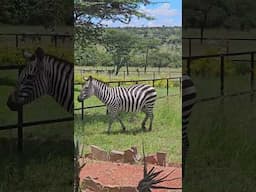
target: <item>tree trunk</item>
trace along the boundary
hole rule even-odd
[[[200,43],[202,44],[203,43],[204,33],[204,25],[201,25],[200,28]]]
[[[128,76],[129,74],[129,64],[130,63],[126,62],[126,72]]]
[[[147,46],[146,56],[145,60],[144,73],[146,73],[147,69],[148,62],[148,58],[149,48]]]

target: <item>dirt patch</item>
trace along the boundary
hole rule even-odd
[[[80,172],[80,180],[82,183],[82,189],[88,188],[95,189],[99,192],[108,191],[113,191],[120,192],[129,191],[131,192],[136,191],[136,188],[139,182],[143,177],[143,165],[133,165],[122,163],[101,162],[97,161],[89,161],[86,165]],[[162,182],[161,186],[165,186],[178,188],[182,186],[181,172],[181,168],[176,166],[175,167],[171,167],[153,166],[158,170],[165,170],[160,176],[164,176],[171,172],[175,170],[167,179],[179,178],[179,179],[171,181]],[[156,189],[152,192],[166,192],[169,190],[162,190]],[[148,165],[148,169],[152,168],[153,165]]]

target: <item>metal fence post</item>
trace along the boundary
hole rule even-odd
[[[54,42],[56,48],[57,46],[57,35],[54,36]]]
[[[19,41],[17,33],[16,35],[16,47],[17,49],[19,45]]]
[[[179,84],[180,82],[179,86],[180,90],[179,89],[180,93],[180,98],[182,98],[182,77],[179,77]]]
[[[223,96],[224,96],[224,56],[223,55],[219,56],[221,57],[220,60],[221,58],[220,69],[220,95]]]
[[[83,121],[84,117],[84,101],[82,101],[81,104],[81,118]],[[82,87],[82,84],[81,85]]]
[[[18,109],[17,113],[18,117],[17,130],[18,128],[17,136],[18,134],[18,145],[17,143],[18,148],[18,152],[23,152],[23,108],[21,105]],[[18,78],[20,74],[22,69],[20,68],[19,67],[18,74]]]
[[[191,67],[190,69],[191,59],[189,57],[187,60],[187,73],[190,77],[191,75]]]
[[[192,50],[191,46],[192,44],[191,43],[192,39],[190,37],[189,40],[189,56],[191,56]]]
[[[23,152],[23,107],[19,107],[18,112],[18,122],[17,126],[18,130],[18,152]]]
[[[82,101],[81,104],[81,118],[83,121],[84,117],[84,101]]]
[[[254,99],[254,52],[252,52],[251,55],[251,76],[250,80],[251,82],[250,81],[251,85],[251,101],[255,100]]]
[[[167,97],[169,94],[169,79],[167,77],[166,81],[167,79]]]

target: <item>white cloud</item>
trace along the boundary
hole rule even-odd
[[[145,13],[145,14],[154,18],[154,20],[148,20],[141,18],[134,17],[132,18],[130,23],[126,24],[118,22],[108,21],[104,22],[104,24],[106,24],[110,27],[143,27],[141,26],[148,27],[160,27],[164,25],[167,26],[180,26],[181,24],[181,13],[176,9],[172,8],[170,3],[164,3],[157,7],[151,7],[141,6],[140,9],[141,12]]]
[[[177,10],[176,9],[172,9],[170,4],[168,3],[163,3],[162,5],[158,7],[153,9],[153,8],[150,9],[144,6],[141,7],[140,10],[141,11],[146,14],[153,17],[162,17],[162,16],[166,17],[177,16],[179,14]]]

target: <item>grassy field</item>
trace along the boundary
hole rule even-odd
[[[256,168],[255,161],[256,155],[255,146],[256,142],[255,137],[256,131],[255,127],[256,111],[256,106],[255,102],[256,96],[254,96],[254,102],[251,102],[250,94],[245,96],[230,97],[226,98],[222,101],[218,100],[200,103],[196,104],[193,110],[189,127],[190,149],[188,156],[187,163],[186,175],[183,188],[184,190],[188,189],[192,192],[205,191],[228,192],[254,191],[256,186]],[[208,95],[204,94],[209,88],[217,90],[219,81],[216,77],[208,78],[200,78],[194,77],[200,97],[211,96],[215,91],[208,93]],[[249,85],[246,77],[239,76],[229,78],[229,84],[227,81],[226,89],[233,92],[246,89]]]
[[[151,154],[160,151],[168,152],[168,161],[176,163],[181,163],[181,103],[180,96],[169,96],[157,100],[154,113],[155,115],[152,132],[143,132],[141,129],[141,123],[144,117],[143,113],[132,114],[126,113],[120,115],[127,128],[127,132],[123,133],[118,122],[113,123],[112,132],[109,136],[106,132],[108,125],[108,118],[106,115],[106,107],[101,108],[89,109],[85,111],[84,120],[81,120],[81,116],[80,111],[77,111],[75,115],[75,135],[80,141],[86,145],[86,152],[89,152],[89,145],[97,145],[108,151],[115,149],[116,150],[124,150],[136,145],[141,152],[142,141],[144,141],[147,154]],[[95,96],[85,101],[85,106],[93,106],[101,103]],[[157,88],[157,92],[160,97],[166,95],[166,89],[162,88]],[[170,94],[179,94],[179,87],[174,87],[170,89]],[[80,87],[75,87],[75,99],[78,96]],[[74,106],[79,107],[82,105],[76,101]]]
[[[48,192],[64,191],[68,192],[73,190],[73,185],[72,184],[73,180],[73,121],[67,122],[28,127],[24,128],[24,152],[21,156],[17,151],[17,129],[0,131],[0,181],[0,192],[8,191],[12,192],[16,191],[21,192],[25,191],[32,192],[50,191]],[[49,96],[45,96],[24,107],[24,122],[52,119],[71,116],[66,112]],[[10,71],[0,71],[0,77],[0,125],[2,126],[17,123],[17,113],[9,110],[6,104],[9,93],[13,90],[13,86],[16,79],[17,73],[15,70]]]
[[[180,77],[181,75],[181,68],[176,68],[178,69],[173,68],[163,67],[164,68],[150,67],[148,68],[146,73],[144,73],[144,68],[142,67],[130,67],[129,70],[129,75],[127,75],[126,70],[126,68],[122,67],[118,75],[108,73],[108,71],[113,69],[113,67],[101,67],[103,66],[94,67],[86,66],[88,67],[82,66],[75,66],[75,70],[76,74],[75,79],[76,80],[79,75],[85,76],[91,75],[95,77],[104,77],[104,79],[109,81],[114,80],[135,80],[143,79],[141,80],[148,79],[162,78],[173,77]],[[92,72],[87,72],[83,73],[82,70],[92,70]],[[96,73],[95,69],[96,70],[104,70],[104,72],[100,72]]]

